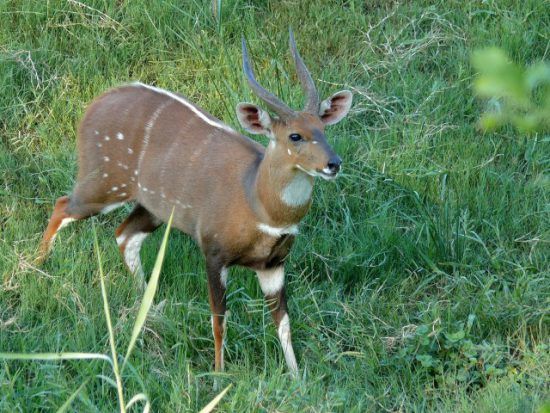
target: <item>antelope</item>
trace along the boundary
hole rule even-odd
[[[136,202],[132,212],[115,231],[116,240],[127,267],[140,280],[144,277],[139,254],[144,239],[169,218],[173,209],[173,226],[189,235],[196,241],[205,257],[215,354],[215,371],[224,371],[223,347],[226,330],[226,287],[229,267],[239,265],[255,271],[273,319],[288,369],[295,377],[299,372],[292,344],[284,281],[284,264],[298,231],[298,224],[310,208],[314,177],[331,180],[337,177],[342,161],[329,144],[324,133],[325,126],[335,124],[347,115],[352,103],[352,93],[344,89],[321,102],[313,80],[297,50],[293,33],[290,29],[289,43],[299,80],[306,96],[305,109],[296,112],[257,82],[248,57],[246,42],[242,39],[243,70],[250,88],[276,116],[252,103],[239,103],[236,107],[237,118],[246,131],[267,136],[270,144],[266,147],[237,132],[179,94],[141,83],[134,83],[109,90],[94,101],[86,111],[78,130],[79,171],[73,193],[57,200],[40,246],[40,257],[46,257],[58,231],[69,222],[108,212],[128,202]]]

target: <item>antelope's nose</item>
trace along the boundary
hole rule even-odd
[[[333,175],[339,172],[342,163],[342,159],[338,156],[335,156],[328,161],[327,167]]]

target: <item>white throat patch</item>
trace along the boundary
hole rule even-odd
[[[281,194],[281,198],[284,203],[289,206],[296,207],[301,206],[305,204],[310,200],[312,192],[313,187],[309,177],[304,173],[298,172],[288,185],[284,188]]]

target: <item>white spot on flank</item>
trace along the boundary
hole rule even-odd
[[[162,192],[161,196],[164,200],[166,197],[167,196],[163,193]]]
[[[103,173],[102,177],[105,178],[107,178],[109,176],[108,173]]]
[[[288,368],[291,373],[296,376],[298,371],[297,363],[291,341],[290,326],[288,314],[285,314],[281,320],[279,326],[278,331],[278,335]]]
[[[141,190],[142,186],[140,182],[138,182],[137,186],[138,184],[138,188],[140,188]]]
[[[134,182],[135,182],[135,178],[134,177],[130,177],[130,180]]]
[[[126,192],[124,192],[118,195],[121,197],[125,197],[127,194]]]
[[[124,135],[120,132],[118,132],[116,136],[116,137],[118,140],[122,140],[124,139]]]
[[[109,141],[110,139],[110,137],[109,136],[105,136],[104,140],[105,138],[105,141]]]
[[[298,234],[298,226],[294,224],[286,227],[274,227],[264,223],[258,223],[258,229],[268,235],[275,237],[279,237],[286,234],[290,234],[294,235]]]
[[[265,295],[270,296],[274,295],[280,291],[283,288],[285,275],[283,265],[272,269],[262,270],[256,271],[260,286],[262,290]]]
[[[122,185],[121,183],[121,188],[125,188],[127,186],[124,182]]]
[[[149,189],[149,193],[152,195],[156,194],[155,193],[155,191]]]
[[[109,162],[110,160],[110,158],[106,156],[103,157],[105,158],[103,158],[105,162]]]
[[[101,148],[103,146],[102,143],[98,143],[96,144],[98,148],[99,146]]]
[[[136,86],[140,86],[156,92],[167,96],[177,101],[189,109],[198,117],[210,125],[230,132],[236,132],[231,128],[224,124],[211,119],[207,116],[194,105],[183,98],[178,96],[173,93],[166,90],[155,87],[138,82],[136,82],[132,85]]]
[[[94,130],[94,134],[97,135],[99,135],[99,131],[98,130]]]
[[[318,145],[318,141],[313,140],[312,143],[316,145],[317,143]]]
[[[298,172],[287,186],[283,190],[281,194],[281,199],[286,205],[296,207],[304,205],[309,202],[312,192],[313,186],[310,178],[305,173]]]
[[[128,170],[128,166],[120,162],[118,162],[117,165],[122,168],[126,170]]]
[[[124,205],[124,202],[118,202],[116,203],[115,203],[108,205],[105,207],[100,211],[102,214],[106,214]],[[117,239],[118,241],[118,238]]]
[[[133,154],[133,149],[129,148],[128,149],[128,154]]]
[[[223,287],[225,288],[227,285],[228,269],[224,267],[221,271],[220,274],[220,280]]]
[[[111,191],[117,191],[118,189],[118,187],[117,186],[113,186],[111,189]]]

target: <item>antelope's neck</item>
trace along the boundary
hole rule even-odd
[[[309,209],[313,187],[313,178],[305,173],[288,164],[287,160],[269,146],[266,150],[264,158],[259,166],[255,183],[257,196],[262,208],[267,216],[269,225],[281,227],[297,224],[302,219]]]

